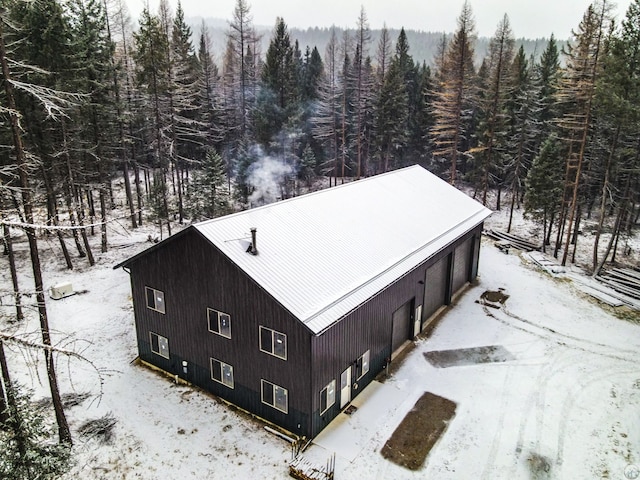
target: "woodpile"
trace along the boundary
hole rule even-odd
[[[501,250],[508,252],[509,246],[527,252],[541,250],[540,246],[520,237],[508,233],[495,230],[485,230],[483,234],[498,241],[496,244]]]
[[[327,462],[326,466],[319,468],[302,456],[297,456],[289,466],[289,476],[299,480],[334,480],[335,462],[335,453]]]
[[[640,300],[640,274],[637,270],[626,268],[611,268],[602,271],[596,278],[599,281],[612,289],[629,297]]]

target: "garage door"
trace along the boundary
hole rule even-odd
[[[442,306],[446,303],[446,299],[448,279],[448,256],[446,256],[427,269],[425,279],[425,286],[423,308],[423,318],[427,319],[437,311]]]
[[[453,283],[452,287],[453,293],[457,292],[469,279],[471,243],[471,238],[470,238],[456,248],[454,255]]]
[[[409,339],[412,332],[411,318],[412,306],[413,300],[405,304],[393,313],[392,324],[393,322],[392,343],[392,352],[395,352],[398,348],[402,346],[405,341]]]

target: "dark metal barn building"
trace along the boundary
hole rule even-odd
[[[380,372],[395,352],[422,330],[436,311],[451,302],[452,296],[477,275],[482,224],[491,211],[420,167],[416,166],[193,225],[118,265],[130,272],[139,357],[299,436],[314,437]]]

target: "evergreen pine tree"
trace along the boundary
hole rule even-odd
[[[54,433],[49,425],[42,409],[31,403],[29,394],[13,382],[6,392],[9,399],[8,414],[0,425],[0,478],[16,480],[53,479],[64,473],[70,466],[70,444],[58,444],[53,441]]]
[[[311,51],[308,46],[305,53],[303,68],[303,75],[301,89],[301,102],[306,103],[317,100],[319,96],[319,84],[324,68],[323,62],[317,47],[314,46]]]
[[[616,247],[621,234],[628,233],[629,228],[623,224],[632,225],[634,198],[634,186],[638,180],[639,156],[637,147],[640,143],[640,55],[640,1],[634,0],[629,7],[623,20],[621,30],[609,40],[603,70],[597,82],[596,89],[595,114],[597,129],[602,137],[598,143],[602,150],[601,157],[607,159],[601,163],[600,187],[600,208],[593,246],[593,275],[598,274],[611,254],[611,261],[615,261]],[[602,256],[599,251],[601,238],[605,227],[605,221],[610,212],[615,212],[615,219],[610,239]]]
[[[211,49],[211,43],[208,31],[203,21],[202,29],[199,40],[198,57],[198,92],[196,104],[200,106],[198,117],[202,125],[204,136],[204,143],[207,150],[214,148],[219,148],[224,137],[224,126],[222,122],[223,112],[220,102],[220,79],[218,69],[213,59]]]
[[[539,109],[537,116],[539,123],[539,128],[534,149],[537,151],[546,138],[548,138],[555,129],[554,121],[559,115],[556,96],[559,85],[561,73],[558,47],[553,33],[534,71],[536,87],[539,92]]]
[[[170,236],[171,228],[169,217],[169,190],[166,184],[166,177],[170,164],[170,146],[165,132],[169,123],[167,117],[170,110],[168,99],[168,91],[170,87],[169,40],[164,31],[159,17],[150,14],[148,10],[144,9],[140,18],[138,32],[134,34],[135,46],[134,59],[137,67],[136,76],[138,86],[144,93],[144,106],[147,118],[152,119],[146,126],[144,138],[153,159],[152,168],[160,168],[160,174],[153,174],[154,187],[152,194],[155,213],[160,216],[158,220],[161,237],[163,220],[166,224]],[[161,205],[156,204],[161,201]]]
[[[486,206],[488,189],[495,185],[498,189],[496,209],[500,210],[500,195],[503,184],[503,154],[505,149],[507,117],[506,106],[511,90],[511,69],[513,57],[514,40],[507,15],[505,15],[499,24],[495,34],[490,41],[488,57],[485,61],[486,73],[484,79],[481,107],[481,116],[478,133],[479,143],[476,152],[476,168],[478,172],[477,176],[482,194],[482,201]]]
[[[193,178],[188,190],[190,199],[189,204],[189,210],[193,220],[198,220],[214,218],[230,213],[231,209],[229,201],[229,192],[227,186],[228,179],[226,173],[226,167],[220,155],[213,150],[208,150],[206,159],[202,164],[198,170],[194,171]]]
[[[529,215],[536,220],[541,221],[543,226],[543,251],[545,251],[549,231],[551,227],[551,221],[554,215],[558,211],[562,193],[562,172],[561,152],[558,146],[558,140],[554,137],[550,137],[543,145],[539,153],[534,159],[526,180],[525,207],[525,213]]]
[[[381,168],[383,172],[396,168],[408,141],[409,129],[409,89],[413,87],[410,76],[413,69],[413,63],[408,54],[408,46],[404,29],[402,29],[396,44],[396,50],[382,84],[378,100],[376,123],[378,144],[381,152],[382,162]]]
[[[296,79],[296,70],[294,58],[294,50],[291,42],[286,24],[282,18],[277,18],[274,34],[267,51],[265,63],[262,70],[261,81],[261,87],[256,107],[256,140],[266,147],[282,129],[289,119],[295,113],[297,92]]]
[[[507,102],[508,120],[508,128],[504,168],[505,176],[505,182],[511,193],[509,220],[507,231],[511,230],[513,215],[516,204],[519,206],[527,173],[535,153],[535,141],[539,131],[539,122],[535,114],[538,109],[539,90],[534,83],[531,74],[532,67],[526,58],[522,45],[515,57],[511,68],[513,85]]]
[[[99,198],[101,229],[101,252],[107,252],[107,213],[111,190],[112,152],[118,146],[112,139],[118,137],[114,127],[117,123],[113,92],[111,59],[114,47],[108,38],[106,26],[106,14],[102,2],[95,0],[74,0],[69,3],[72,14],[73,59],[71,67],[74,75],[70,81],[75,90],[86,95],[88,100],[81,106],[77,126],[73,134],[74,140],[71,144],[72,149],[81,155],[81,164],[85,165],[88,178],[97,184]]]

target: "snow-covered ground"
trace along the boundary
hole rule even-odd
[[[461,296],[428,338],[420,339],[398,369],[382,383],[375,383],[355,400],[359,409],[349,417],[341,415],[303,455],[322,466],[331,455],[336,454],[336,479],[480,478],[485,479],[539,478],[601,478],[624,479],[626,466],[640,463],[640,322],[616,318],[608,309],[580,292],[570,278],[552,278],[515,250],[505,255],[488,240],[483,241],[478,282]],[[261,423],[188,386],[178,385],[157,373],[131,363],[137,355],[128,274],[112,266],[147,247],[148,226],[130,235],[116,224],[111,224],[110,236],[113,246],[107,254],[97,253],[98,264],[91,268],[77,259],[75,271],[66,271],[54,241],[42,242],[46,286],[71,281],[75,290],[87,292],[56,301],[48,299],[50,322],[59,346],[80,353],[92,363],[57,356],[62,393],[90,392],[93,396],[67,411],[74,435],[76,464],[65,478],[102,479],[287,479],[291,450],[287,442],[265,431]],[[402,419],[425,390],[457,402],[457,412],[420,471],[413,472],[388,462],[378,453]],[[436,368],[427,361],[424,352],[499,345],[513,356],[511,361]],[[14,378],[34,389],[36,398],[47,394],[42,358],[9,345],[9,365]],[[110,413],[116,418],[115,437],[107,445],[78,435],[77,428],[87,420],[99,418]],[[0,318],[0,328],[37,341],[37,320],[31,310],[28,321],[15,326]],[[509,297],[502,309],[489,308],[476,302],[484,291],[502,289]],[[8,269],[3,268],[0,290],[11,290]],[[16,244],[22,262],[27,260],[26,242]],[[26,274],[21,277],[22,287],[33,288]],[[5,314],[13,314],[11,307],[3,306]],[[498,214],[495,223],[505,220]]]

